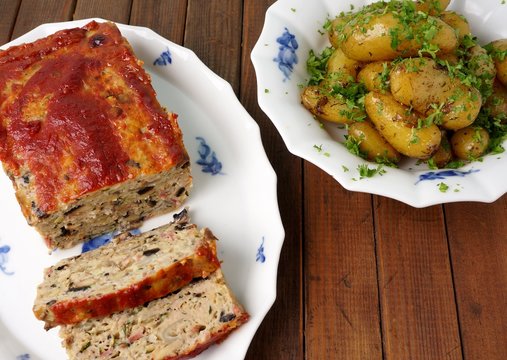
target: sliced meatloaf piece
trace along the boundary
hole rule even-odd
[[[144,70],[129,44],[114,24],[92,22],[83,27],[64,30],[34,42],[12,47],[0,53],[0,159],[15,188],[16,196],[28,223],[36,228],[46,240],[48,247],[67,248],[92,237],[116,230],[126,230],[136,227],[146,218],[177,208],[186,199],[191,183],[189,158],[184,146],[176,114],[168,113],[158,102],[149,76]]]
[[[66,349],[70,359],[129,359],[142,360],[146,359],[163,360],[171,360],[187,358],[198,354],[214,343],[222,340],[233,330],[245,322],[249,316],[234,297],[224,280],[220,269],[207,278],[193,282],[179,291],[168,296],[151,302],[146,305],[123,311],[101,319],[91,319],[75,325],[62,327],[60,331],[63,345]]]
[[[109,244],[77,256],[62,260],[53,266],[45,270],[44,281],[38,286],[34,309],[35,317],[46,322],[46,329],[60,324],[73,324],[88,318],[106,316],[114,312],[137,306],[154,299],[162,297],[186,285],[194,278],[207,276],[221,266],[216,255],[216,237],[206,228],[199,230],[196,225],[187,223],[186,210],[176,216],[175,222],[138,235],[123,235],[113,239]]]

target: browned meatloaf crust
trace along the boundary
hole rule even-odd
[[[100,248],[77,256],[62,260],[46,270],[43,282],[38,287],[34,308],[34,312],[37,318],[46,322],[47,329],[60,324],[73,324],[88,318],[105,316],[114,312],[141,305],[151,300],[162,297],[186,285],[194,278],[207,276],[221,266],[216,255],[216,239],[208,228],[199,230],[196,225],[188,223],[185,210],[175,217],[175,222],[138,235],[124,235],[116,238],[108,244]]]
[[[198,280],[183,288],[178,292],[136,308],[126,310],[101,319],[91,319],[72,326],[62,326],[60,334],[70,359],[92,359],[173,360],[187,358],[198,354],[214,343],[222,340],[233,330],[248,320],[248,315],[237,301],[225,282],[221,270],[219,269],[205,279]]]
[[[30,225],[35,226],[50,247],[69,247],[88,238],[115,230],[125,230],[139,225],[145,218],[177,208],[187,196],[191,183],[189,160],[175,114],[167,113],[158,102],[149,75],[142,69],[142,64],[114,24],[92,22],[81,28],[63,30],[35,42],[12,47],[0,53],[0,159],[14,186],[22,211]]]

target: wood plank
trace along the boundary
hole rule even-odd
[[[167,39],[179,44],[183,44],[187,6],[187,0],[133,0],[130,22],[133,25],[143,26],[148,27]]]
[[[242,5],[243,1],[239,0],[215,0],[211,1],[189,0],[188,5],[187,20],[185,32],[184,45],[193,50],[202,61],[212,70],[231,84],[237,95],[239,93],[241,44]]]
[[[288,152],[280,136],[270,121],[258,106],[257,99],[255,74],[250,59],[250,53],[260,34],[264,21],[264,13],[275,0],[245,0],[243,14],[243,49],[241,59],[241,67],[242,71],[240,93],[240,100],[247,110],[260,126],[264,147],[278,177],[278,202],[286,234],[279,262],[277,281],[277,298],[273,306],[261,325],[253,340],[245,360],[274,359],[304,359],[302,293],[303,289],[302,280],[302,191],[302,161]]]
[[[507,359],[507,232],[506,228],[507,196],[505,195],[492,204],[469,203],[451,204],[445,205],[445,210],[457,300],[464,354],[466,359],[483,359],[496,360]]]
[[[306,358],[311,359],[382,359],[382,354],[374,234],[371,195],[346,191],[330,176],[310,163],[305,163],[304,174],[305,214],[304,265],[306,290],[305,303],[306,313],[305,338]]]
[[[128,23],[130,15],[132,0],[118,0],[98,1],[78,0],[76,6],[73,18],[76,20],[95,17],[103,18],[103,19],[121,23]]]
[[[0,9],[2,10],[2,14],[0,17],[0,44],[5,44],[11,39],[11,35],[15,22],[20,3],[20,0],[12,1],[14,0],[0,0]]]
[[[72,15],[75,7],[75,0],[48,0],[44,1],[32,0],[23,0],[20,6],[15,26],[13,32],[13,38],[18,37],[31,30],[39,25],[44,23],[66,21],[72,19]]]
[[[381,304],[384,350],[387,359],[462,359],[462,354],[457,315],[442,207],[437,206],[421,209],[416,209],[391,199],[375,196],[375,217],[377,244],[377,260],[379,272],[379,285]]]

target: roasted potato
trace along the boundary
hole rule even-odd
[[[483,94],[482,100],[483,104],[492,93],[493,89],[493,83],[496,76],[496,68],[492,58],[482,46],[476,45],[468,49],[467,59],[468,67],[472,73],[476,76],[479,82],[476,85],[481,94]]]
[[[497,72],[497,76],[498,78],[504,86],[507,86],[507,39],[502,39],[494,41],[487,46],[491,53]]]
[[[334,82],[343,85],[356,80],[358,70],[360,66],[359,62],[351,59],[346,56],[341,49],[336,49],[331,56],[328,61],[327,66],[327,75],[326,80],[331,86]]]
[[[481,109],[481,94],[476,88],[464,85],[459,79],[452,77],[444,70],[440,68],[434,60],[425,58],[403,59],[394,66],[390,74],[390,89],[393,96],[396,100],[405,105],[410,106],[426,116],[432,116],[434,122],[447,129],[455,130],[463,128],[473,123]]]
[[[468,22],[465,17],[453,11],[443,11],[439,16],[439,18],[454,29],[461,43],[465,35],[471,35],[471,30]]]
[[[347,124],[352,122],[359,117],[364,117],[364,111],[356,107],[352,108],[349,107],[344,100],[327,93],[320,86],[307,86],[301,95],[302,104],[314,115],[318,118],[324,120],[342,124]]]
[[[353,16],[347,15],[340,15],[335,18],[335,19],[331,21],[328,32],[328,37],[330,42],[332,46],[336,49],[340,48],[340,35],[342,32],[345,25],[352,17]]]
[[[399,152],[407,156],[422,159],[428,159],[438,149],[441,139],[441,133],[439,128],[434,124],[424,127],[418,127],[421,122],[421,117],[415,112],[411,112],[409,108],[399,103],[389,94],[383,94],[376,92],[369,92],[365,98],[365,105],[366,113],[384,138]]]
[[[507,123],[507,88],[497,79],[495,79],[493,85],[493,94],[488,98],[486,104],[483,106],[488,110],[490,115],[495,118],[501,119],[502,123]]]
[[[451,138],[451,143],[452,149],[456,157],[463,160],[473,160],[478,158],[484,154],[488,147],[490,138],[488,132],[484,129],[480,127],[468,127],[456,131]]]
[[[420,0],[416,1],[416,7],[417,11],[421,11],[427,13],[431,15],[437,15],[439,14],[447,8],[450,2],[450,0]]]
[[[441,140],[440,145],[435,153],[431,156],[430,161],[439,168],[443,168],[451,161],[453,157],[450,143],[448,139],[445,131],[441,131]]]
[[[423,40],[435,46],[443,53],[451,53],[456,50],[458,43],[454,30],[440,19],[429,16],[412,24],[403,24],[400,19],[391,12],[376,14],[362,14],[354,21],[350,21],[343,27],[344,39],[339,46],[349,58],[364,62],[384,60],[392,60],[400,56],[404,57],[417,56],[423,45]],[[430,38],[426,39],[421,38],[425,28],[431,28],[434,32]]]
[[[371,122],[367,121],[363,121],[359,122],[355,122],[348,126],[348,135],[354,139],[359,143],[359,147],[361,152],[366,155],[367,159],[371,161],[381,161],[388,160],[389,162],[396,163],[400,161],[401,157],[399,153],[385,140],[375,128]]]
[[[357,81],[363,82],[365,86],[368,91],[375,91],[383,93],[389,90],[389,75],[391,68],[391,63],[384,61],[380,61],[376,62],[373,62],[366,65],[360,70],[357,76]]]

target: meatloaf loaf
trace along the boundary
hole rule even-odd
[[[191,183],[189,158],[184,146],[176,114],[168,113],[158,102],[150,79],[128,43],[114,24],[92,22],[83,27],[64,30],[34,42],[12,47],[0,53],[0,159],[7,174],[11,179],[23,213],[29,224],[35,226],[50,247],[66,248],[91,237],[115,230],[125,230],[138,226],[143,219],[178,208],[187,196]]]
[[[105,316],[111,313],[140,305],[153,299],[162,297],[186,285],[194,278],[207,276],[221,266],[216,255],[216,239],[208,228],[200,229],[189,223],[185,211],[175,216],[174,222],[138,235],[126,234],[115,238],[107,245],[71,258],[65,259],[46,269],[43,282],[38,286],[34,308],[34,312],[37,318],[46,322],[47,329],[60,324],[73,324],[88,318]]]
[[[248,320],[249,316],[237,301],[225,282],[221,270],[219,269],[207,278],[195,281],[183,288],[178,292],[136,308],[126,310],[101,319],[91,319],[75,325],[62,326],[60,334],[70,359],[94,359],[171,360],[187,358],[198,354],[214,343],[222,340],[233,330]]]

